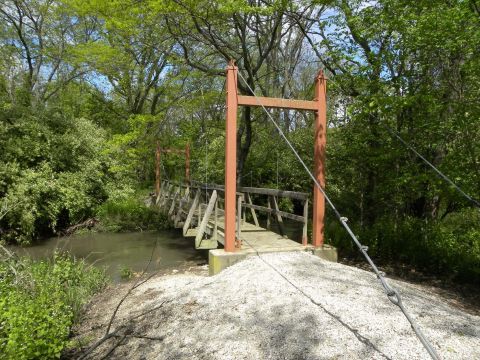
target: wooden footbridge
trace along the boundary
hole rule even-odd
[[[250,96],[238,94],[238,69],[232,60],[226,69],[226,131],[225,154],[225,186],[194,183],[190,181],[189,161],[190,155],[188,144],[185,150],[162,149],[157,142],[156,159],[156,188],[154,203],[167,211],[176,227],[182,228],[184,236],[194,236],[196,249],[217,249],[219,244],[224,246],[223,255],[243,254],[255,252],[303,250],[313,248],[315,252],[331,252],[324,246],[323,236],[325,205],[325,197],[319,187],[325,187],[326,110],[326,78],[321,70],[315,80],[315,98],[311,101]],[[238,106],[292,109],[296,110],[313,111],[315,115],[314,168],[315,181],[318,186],[313,186],[312,219],[312,241],[310,246],[308,239],[308,222],[309,194],[299,192],[249,187],[237,187],[236,161],[237,141],[237,116]],[[186,184],[177,184],[160,180],[160,153],[179,152],[186,154]],[[299,222],[303,225],[302,239],[286,239],[283,226],[284,218]],[[303,213],[299,214],[280,210],[278,200],[282,198],[303,202]],[[257,213],[266,214],[267,221],[264,227],[260,226]],[[278,223],[279,234],[272,231],[271,226],[272,219]],[[336,259],[336,254],[326,257]]]
[[[239,187],[237,194],[237,215],[236,242],[236,249],[255,248],[259,250],[279,246],[269,240],[280,240],[283,247],[299,249],[307,245],[308,211],[309,197],[307,193],[271,189],[247,187]],[[224,231],[225,218],[224,205],[224,186],[196,183],[188,185],[163,181],[159,195],[155,198],[155,204],[166,212],[176,228],[182,228],[184,236],[195,237],[195,248],[200,249],[216,249],[220,243],[223,247],[225,238]],[[302,239],[289,240],[286,236],[284,224],[284,219],[289,219],[301,223],[303,227]],[[282,197],[302,202],[303,208],[303,215],[298,215],[279,209],[279,201]],[[266,224],[264,228],[260,225],[258,212],[266,215]],[[276,222],[280,234],[272,232],[272,222]],[[252,203],[255,200],[262,205]]]
[[[237,205],[236,213],[235,258],[240,259],[248,255],[266,252],[295,251],[310,251],[318,253],[315,248],[308,240],[308,232],[310,195],[302,192],[286,191],[275,189],[248,187],[238,187],[236,195]],[[196,183],[186,184],[162,181],[158,194],[153,196],[152,202],[166,213],[176,228],[182,229],[184,237],[193,237],[196,249],[217,249],[225,246],[225,192],[224,187],[220,185]],[[301,237],[297,239],[289,239],[286,234],[286,219],[299,223],[302,229]],[[292,211],[281,210],[279,205],[282,199],[289,199],[290,205],[294,201],[302,210],[301,214],[296,214]],[[321,250],[331,260],[336,260],[336,255],[333,248],[328,247]],[[212,273],[217,272],[213,268]]]

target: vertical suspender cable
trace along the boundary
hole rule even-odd
[[[278,150],[277,148],[276,157],[276,183],[277,191],[279,188],[279,159]]]
[[[208,145],[206,133],[205,134],[205,198],[207,202],[208,197],[207,186],[206,186],[208,183]]]
[[[208,180],[208,149],[207,132],[205,128],[206,126],[203,129],[204,140],[205,144],[205,176],[204,180],[205,186],[205,200],[208,204],[208,192],[207,188]],[[201,87],[201,94],[203,102],[205,102],[204,93],[203,95],[203,90]]]

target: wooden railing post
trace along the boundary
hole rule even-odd
[[[158,205],[161,198],[162,197],[165,190],[165,183],[166,182],[162,181],[160,186],[160,190],[158,194],[156,194],[155,199],[155,205]]]
[[[272,197],[276,212],[276,218],[279,228],[281,235],[285,237],[286,235],[285,230],[283,224],[283,219],[282,217],[279,213],[280,210],[278,204],[277,197],[274,196]]]
[[[172,184],[169,182],[167,182],[167,184],[165,188],[165,192],[162,193],[159,203],[159,207],[163,208],[166,204],[168,200],[167,200],[170,195],[171,190],[172,188]]]
[[[304,202],[304,209],[303,213],[304,221],[302,239],[302,243],[305,247],[308,243],[308,209],[309,203],[307,198]]]
[[[213,238],[216,242],[218,239],[218,198],[216,202],[215,200],[214,217],[214,233]]]
[[[253,219],[254,222],[257,227],[259,227],[259,224],[258,219],[256,215],[255,209],[251,208],[250,208]],[[251,197],[249,193],[246,193],[247,197],[248,204],[253,205],[253,203]]]
[[[206,199],[206,200],[208,204],[206,207],[205,212],[203,218],[201,218],[200,224],[198,228],[196,236],[195,241],[196,248],[201,248],[202,244],[202,242],[209,220],[211,214],[214,209],[216,201],[217,201],[217,193],[215,189],[209,199]],[[216,245],[216,240],[215,243]],[[211,242],[206,242],[209,243]]]
[[[241,248],[241,234],[242,214],[242,200],[243,196],[242,195],[238,195],[237,200],[237,238],[235,246],[238,248]]]
[[[271,227],[271,205],[270,196],[268,196],[267,199],[267,209],[268,207],[267,222],[266,227],[269,231]]]
[[[194,214],[200,201],[200,191],[198,188],[197,190],[191,206],[188,214],[183,227],[183,235],[185,236],[187,232],[190,227],[190,225],[194,216]]]
[[[200,225],[200,224],[202,217],[202,199],[201,201],[202,195],[200,195],[200,199],[198,207],[197,218],[197,229]]]
[[[181,222],[184,209],[183,210],[184,205],[189,203],[190,193],[190,189],[188,186],[185,190],[184,194],[181,198],[178,205],[178,209],[175,217],[174,224],[174,228],[178,228],[179,223]]]
[[[173,199],[171,204],[170,209],[168,212],[168,215],[171,216],[174,214],[176,200],[178,195],[179,197],[181,193],[181,188],[179,187],[178,186],[173,196]]]

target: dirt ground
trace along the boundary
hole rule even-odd
[[[181,271],[154,277],[135,289],[123,302],[111,327],[110,336],[104,337],[106,327],[117,304],[133,285],[129,283],[110,287],[94,298],[88,307],[81,323],[75,330],[74,345],[82,347],[82,352],[68,355],[73,358],[152,359],[425,359],[430,359],[400,310],[388,300],[374,275],[370,272],[341,264],[327,262],[306,253],[289,253],[269,254],[250,258],[227,269],[216,276],[208,277],[208,266],[186,268]],[[400,292],[405,305],[443,359],[480,359],[480,317],[439,295],[434,288],[389,279],[390,284]],[[92,344],[99,343],[99,338],[105,340],[93,349]]]

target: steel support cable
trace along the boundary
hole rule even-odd
[[[453,187],[458,192],[464,197],[477,207],[480,208],[480,202],[473,198],[465,192],[448,177],[443,173],[423,156],[411,145],[404,140],[399,134],[398,132],[392,129],[388,126],[384,124],[381,124],[391,135],[397,139],[406,147],[411,151],[418,157],[433,170],[437,173],[437,175]]]
[[[238,74],[247,87],[255,98],[259,106],[261,106],[269,118],[276,128],[280,135],[287,144],[313,181],[315,185],[322,194],[340,222],[352,239],[362,254],[373,270],[385,291],[388,298],[394,305],[398,306],[410,324],[416,335],[433,360],[440,360],[439,356],[435,350],[404,306],[399,292],[388,284],[386,280],[368,254],[366,247],[362,246],[362,245],[346,222],[346,218],[342,217],[322,187],[296,150],[279,126],[265,107],[259,100],[252,89],[238,70]]]

